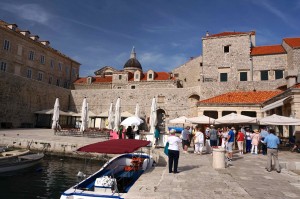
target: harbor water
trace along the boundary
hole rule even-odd
[[[1,198],[22,199],[59,199],[62,192],[74,185],[78,182],[80,182],[83,178],[77,176],[78,173],[81,172],[87,176],[99,170],[104,163],[103,161],[99,161],[88,159],[76,159],[68,157],[60,157],[56,156],[46,155],[41,163],[25,170],[20,170],[16,172],[6,173],[0,174],[0,186]]]

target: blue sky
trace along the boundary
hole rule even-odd
[[[185,63],[189,58],[201,55],[202,51],[202,39],[207,31],[214,34],[226,31],[256,31],[256,46],[281,44],[283,38],[290,37],[300,37],[300,0],[0,0],[0,19],[10,23],[16,23],[20,29],[29,30],[32,34],[40,36],[40,40],[49,40],[52,47],[81,63],[80,76],[93,75],[95,71],[104,66],[112,66],[118,69],[122,69],[124,64],[129,58],[132,47],[135,46],[137,57],[145,71],[152,69],[156,71],[169,71]]]

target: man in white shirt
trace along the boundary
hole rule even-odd
[[[169,173],[175,172],[173,173],[178,173],[177,167],[178,169],[179,153],[179,146],[182,141],[180,138],[175,135],[176,134],[176,130],[175,129],[171,129],[170,131],[170,135],[167,140],[167,141],[169,144],[168,150],[168,154],[169,160],[168,159],[169,167]],[[172,172],[173,164],[174,162],[174,169]]]

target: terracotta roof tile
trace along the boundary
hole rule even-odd
[[[296,83],[298,84],[293,85],[292,88],[300,88],[300,83]]]
[[[285,54],[286,52],[284,48],[280,45],[273,45],[271,46],[265,46],[253,47],[251,50],[251,55],[254,56],[259,55],[263,55],[280,54]]]
[[[263,102],[283,92],[279,91],[275,90],[277,91],[239,91],[226,93],[215,97],[204,100],[198,102],[198,104],[258,104]]]
[[[209,38],[212,37],[217,37],[230,36],[244,34],[248,34],[250,33],[251,35],[255,35],[255,31],[250,31],[252,32],[224,32],[216,34],[213,34],[205,37]]]
[[[107,83],[112,82],[112,76],[99,77],[97,76],[98,77],[93,77],[93,79],[92,83]],[[76,83],[78,84],[87,83],[87,77],[85,77],[77,79],[74,83],[76,84]]]
[[[282,40],[286,41],[284,42],[286,43],[293,48],[300,48],[300,38],[286,38]]]

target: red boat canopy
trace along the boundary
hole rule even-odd
[[[150,142],[150,141],[141,140],[127,139],[113,139],[115,140],[110,140],[87,145],[78,149],[77,150],[77,151],[86,152],[105,153],[108,154],[116,154],[131,153],[139,149],[139,148],[147,146]]]

